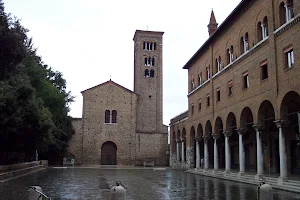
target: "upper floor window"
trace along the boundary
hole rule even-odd
[[[114,109],[111,113],[110,110],[106,110],[105,113],[105,123],[117,123],[117,111],[115,110]]]
[[[201,85],[203,83],[202,72],[201,72],[198,77],[198,85]]]
[[[153,79],[154,75],[154,69],[151,69],[150,72],[150,77],[152,77]]]
[[[249,44],[248,33],[245,33],[245,34],[244,38],[242,35],[240,43],[240,48],[241,54],[242,54],[248,51],[249,49]]]
[[[228,49],[227,50],[227,64],[229,64],[233,62],[234,56],[233,50],[233,46],[232,46]]]
[[[220,72],[221,70],[221,57],[219,56],[216,60],[216,72]]]
[[[145,42],[144,40],[143,45],[143,49],[146,50],[153,51],[151,50],[156,50],[156,43],[154,42]]]
[[[110,112],[111,111],[107,110],[105,112],[105,123],[110,123]]]
[[[288,0],[286,5],[285,3],[284,5],[284,2],[281,2],[279,8],[279,15],[280,25],[284,25],[282,24],[286,23],[291,20],[294,16],[294,5],[293,0]]]
[[[268,78],[268,65],[266,60],[265,62],[261,63],[261,80],[264,80]]]
[[[249,79],[248,72],[245,72],[243,75],[243,89],[249,88]]]
[[[144,65],[147,66],[155,66],[155,58],[153,57],[145,57],[144,60]]]
[[[155,73],[154,69],[151,69],[150,71],[147,69],[145,69],[144,73],[144,77],[148,77],[146,78],[151,77],[151,78],[154,77],[154,71]]]
[[[117,123],[117,112],[118,111],[114,110],[112,112],[112,123]]]
[[[217,97],[216,101],[219,102],[221,97],[220,88],[218,88],[217,91]]]
[[[230,81],[228,83],[228,96],[232,96],[233,92],[233,83],[234,82]]]
[[[210,78],[210,66],[206,68],[206,73],[207,71],[206,75],[206,79],[209,80]]]
[[[211,106],[210,105],[210,95],[208,93],[207,98],[207,107]]]
[[[293,67],[294,65],[294,56],[293,47],[291,47],[289,48],[284,51],[285,53],[285,63],[286,63],[285,65],[287,69]]]
[[[264,40],[267,36],[268,38],[268,19],[266,15],[263,20],[262,29],[262,36]]]
[[[194,105],[192,103],[191,108],[191,113],[193,116],[194,112]]]
[[[145,69],[144,74],[145,77],[150,77],[150,74],[148,69]]]
[[[201,101],[201,97],[198,101],[198,111],[201,111],[201,106],[202,108]]]

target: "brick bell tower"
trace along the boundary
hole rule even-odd
[[[146,160],[150,160],[154,161],[155,165],[166,166],[169,158],[166,154],[168,147],[168,130],[167,126],[163,125],[163,62],[162,58],[163,44],[163,32],[146,31],[136,30],[133,40],[134,40],[134,91],[138,96],[136,111],[135,160],[135,164],[138,165],[142,164]]]
[[[136,128],[138,133],[161,133],[163,129],[163,83],[162,56],[163,44],[162,46],[164,32],[144,31],[140,30],[136,30],[133,40],[134,40],[134,92],[138,94],[137,113],[137,121]]]

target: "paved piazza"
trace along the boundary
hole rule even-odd
[[[49,168],[44,170],[14,179],[0,184],[0,200],[27,200],[27,191],[30,185],[40,185],[45,193],[47,195],[55,199],[109,199],[109,190],[110,186],[115,185],[115,181],[120,181],[127,189],[127,199],[142,200],[178,199],[193,200],[198,199],[213,200],[241,200],[245,199],[256,200],[256,186],[206,177],[190,174],[175,170],[155,171],[151,169],[110,169],[88,168]],[[274,195],[274,200],[293,200],[300,199],[300,194],[275,190]]]

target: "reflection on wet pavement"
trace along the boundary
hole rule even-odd
[[[27,200],[27,191],[30,185],[40,185],[45,193],[54,199],[108,199],[109,195],[109,188],[114,185],[116,181],[120,181],[126,187],[128,199],[137,200],[170,200],[177,199],[194,200],[196,199],[203,200],[256,200],[256,186],[195,175],[173,170],[159,171],[154,171],[150,169],[104,169],[82,168],[74,168],[60,169],[50,168],[45,170],[5,182],[0,185],[0,199],[7,200],[14,199]],[[274,200],[300,200],[300,194],[274,190]]]

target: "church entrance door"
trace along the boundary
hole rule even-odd
[[[117,163],[116,164],[117,147],[115,144],[115,143],[108,141],[103,144],[101,148],[101,165],[116,165]]]

